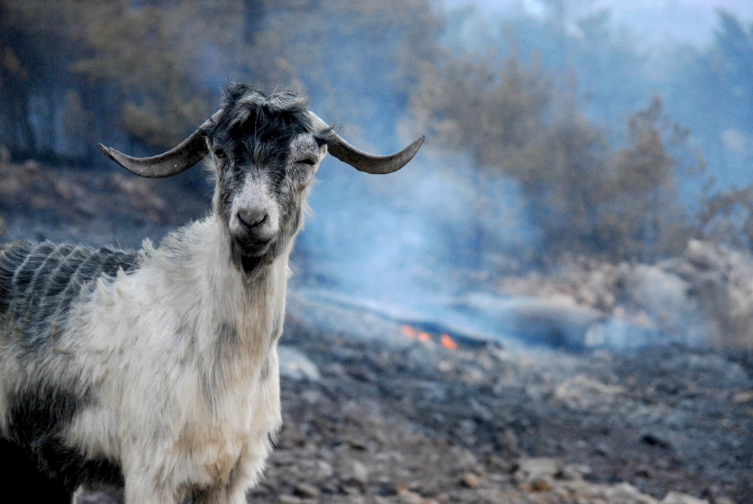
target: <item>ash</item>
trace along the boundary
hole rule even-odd
[[[753,411],[753,357],[749,354],[729,355],[674,346],[621,355],[600,351],[589,354],[570,354],[560,351],[499,347],[446,349],[434,343],[413,342],[401,351],[373,342],[358,341],[348,334],[312,330],[290,316],[283,341],[301,350],[319,367],[320,380],[282,380],[284,427],[266,473],[266,481],[250,493],[251,502],[478,503],[482,502],[609,503],[697,502],[691,496],[718,503],[749,502],[752,495]]]

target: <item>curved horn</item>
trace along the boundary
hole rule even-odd
[[[220,110],[214,114],[210,120],[205,123],[185,140],[171,150],[156,156],[144,158],[135,158],[124,154],[112,148],[99,144],[100,150],[107,156],[118,164],[136,175],[149,178],[160,178],[175,175],[184,171],[199,162],[209,153],[202,130],[209,122],[217,119],[222,111]]]
[[[359,150],[348,143],[320,118],[314,113],[310,112],[314,126],[321,131],[330,130],[327,134],[331,138],[328,147],[328,152],[338,159],[361,171],[373,174],[387,174],[397,171],[407,164],[415,155],[423,144],[425,136],[420,137],[403,150],[394,154],[382,156],[372,154]]]

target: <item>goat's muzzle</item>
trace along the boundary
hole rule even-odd
[[[253,269],[261,263],[275,241],[279,230],[278,220],[273,213],[264,208],[240,208],[235,212],[230,221],[229,230],[234,243],[234,247],[242,260],[245,271],[249,272],[249,265]]]

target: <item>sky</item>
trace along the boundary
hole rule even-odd
[[[637,39],[647,45],[670,41],[701,46],[707,44],[713,36],[713,32],[718,20],[715,11],[721,9],[734,13],[747,23],[753,22],[753,0],[722,0],[718,1],[696,0],[565,0],[571,18],[575,19],[600,10],[607,9],[611,10],[613,21],[619,26],[627,26]],[[443,0],[444,5],[450,9],[472,5],[481,10],[495,12],[502,15],[520,13],[536,16],[545,16],[551,2],[544,0]]]

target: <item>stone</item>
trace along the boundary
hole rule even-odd
[[[295,494],[301,497],[315,499],[319,497],[320,493],[319,489],[311,485],[305,483],[301,483],[295,486]]]
[[[529,483],[538,478],[552,478],[560,473],[564,466],[562,460],[555,458],[538,457],[538,458],[519,459],[517,462],[518,467],[514,475],[515,481],[520,485]]]
[[[321,378],[318,368],[310,359],[297,349],[283,345],[278,345],[278,351],[280,366],[280,376],[298,381],[305,380],[318,382]]]
[[[463,475],[461,481],[462,485],[468,488],[475,488],[479,486],[480,482],[479,478],[475,474],[471,473],[467,473]]]
[[[704,499],[700,499],[686,494],[673,491],[670,491],[660,503],[661,504],[709,504],[709,501]]]
[[[301,499],[291,495],[283,495],[279,496],[279,504],[301,504]]]
[[[607,488],[603,491],[603,495],[608,504],[657,504],[657,500],[650,496],[642,493],[637,489],[628,483],[624,482]]]
[[[369,479],[369,475],[368,470],[364,464],[357,460],[352,462],[352,475],[353,479],[363,485],[367,484]]]

